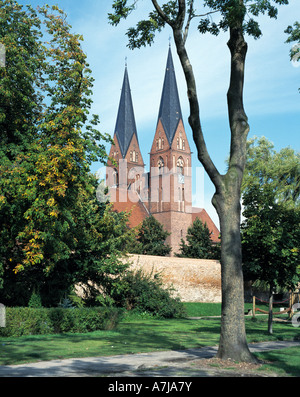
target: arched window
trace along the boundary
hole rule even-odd
[[[158,161],[158,164],[157,164],[159,171],[160,176],[163,172],[164,166],[164,162],[162,157],[160,157]]]
[[[118,173],[116,169],[114,169],[113,176],[113,186],[116,187],[118,186]]]
[[[178,157],[180,158],[177,161],[177,173],[183,175],[184,173],[184,162],[182,157]]]

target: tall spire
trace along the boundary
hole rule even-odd
[[[126,60],[124,77],[117,119],[116,124],[115,131],[123,158],[125,158],[131,141],[134,134],[135,134],[137,138],[137,133],[135,119],[132,100],[130,87],[127,69],[127,60]]]
[[[169,46],[169,50],[168,54],[167,63],[164,82],[160,106],[158,118],[158,121],[161,120],[167,137],[170,145],[171,145],[179,122],[182,117],[180,102],[179,98],[177,85],[175,71],[173,62],[171,50],[171,46]]]

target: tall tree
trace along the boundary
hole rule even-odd
[[[260,280],[269,286],[270,308],[273,294],[277,289],[292,289],[298,284],[300,277],[299,259],[300,251],[299,243],[300,239],[299,229],[300,215],[300,155],[290,148],[285,148],[276,153],[273,144],[264,137],[251,139],[248,143],[248,153],[242,188],[243,194],[244,215],[245,219],[242,224],[242,245],[244,270],[246,278],[253,281]],[[268,331],[272,334],[272,309],[269,313]]]
[[[181,238],[180,253],[175,256],[182,257],[194,258],[203,259],[219,259],[220,250],[219,245],[214,244],[211,239],[211,233],[206,225],[198,218],[196,218],[191,227],[189,227],[187,231],[186,242]]]
[[[87,290],[92,288],[88,281],[100,282],[108,287],[110,274],[117,275],[124,267],[117,259],[128,236],[125,215],[117,216],[96,201],[96,178],[89,172],[92,161],[107,161],[104,143],[110,139],[97,130],[98,118],[90,115],[93,80],[86,56],[81,47],[82,36],[73,33],[64,12],[57,7],[46,6],[35,10],[29,6],[23,7],[14,0],[0,0],[0,40],[6,49],[6,64],[0,68],[0,271],[0,281],[4,286],[0,295],[12,304],[16,303],[15,299],[35,288],[41,290],[49,299],[50,305],[77,282],[86,283]]]
[[[240,227],[241,211],[240,201],[241,191],[241,186],[246,159],[246,145],[249,128],[248,120],[243,105],[243,95],[245,64],[248,47],[244,35],[248,34],[256,38],[260,38],[261,32],[258,22],[254,19],[261,13],[267,13],[272,19],[277,17],[277,9],[274,4],[288,4],[288,0],[255,0],[203,0],[202,4],[209,10],[198,13],[195,0],[177,0],[165,2],[160,6],[157,0],[152,0],[154,10],[149,14],[149,18],[138,23],[136,28],[129,28],[128,35],[130,48],[136,48],[153,43],[156,31],[161,31],[167,24],[172,30],[177,51],[184,73],[187,85],[187,91],[190,108],[189,122],[192,129],[199,160],[207,172],[215,187],[216,191],[212,201],[219,215],[222,240],[221,247],[222,281],[222,305],[221,332],[218,356],[223,359],[230,358],[239,361],[256,361],[247,346],[244,318],[244,300]],[[228,45],[231,57],[231,73],[227,98],[231,136],[230,155],[227,173],[223,175],[218,171],[208,152],[200,119],[200,107],[197,93],[196,80],[189,57],[186,42],[192,23],[196,18],[200,19],[197,29],[202,33],[210,33],[216,35],[222,30],[229,33]],[[122,18],[126,18],[135,8],[138,1],[116,0],[112,2],[114,12],[109,15],[111,23],[117,25]],[[212,18],[213,14],[219,15],[216,23]]]
[[[171,251],[171,247],[165,242],[169,234],[164,228],[162,224],[153,217],[155,216],[149,216],[140,224],[137,230],[137,238],[136,243],[134,243],[129,252],[140,254],[148,255],[167,256]]]

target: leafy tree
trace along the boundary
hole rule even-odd
[[[215,259],[219,258],[219,246],[214,245],[211,239],[211,233],[206,225],[197,217],[192,226],[188,228],[186,237],[187,243],[181,238],[181,242],[180,253],[175,256],[182,257],[192,258],[207,259]]]
[[[118,277],[126,267],[119,259],[130,233],[126,225],[127,219],[125,215],[116,215],[108,205],[99,205],[96,199],[97,179],[89,172],[92,161],[106,161],[105,142],[111,140],[97,130],[98,116],[89,116],[93,81],[86,57],[80,45],[83,37],[72,33],[65,14],[56,6],[44,6],[36,11],[30,6],[23,7],[14,0],[0,0],[0,40],[6,49],[6,66],[0,68],[0,225],[0,264],[1,302],[13,304],[26,304],[33,292],[40,295],[44,305],[56,304],[79,281],[92,296],[96,287],[91,282],[102,284],[104,289],[112,288]]]
[[[248,120],[243,105],[243,93],[245,66],[246,57],[248,46],[245,40],[245,34],[252,36],[256,39],[260,37],[262,33],[256,19],[261,13],[275,19],[278,13],[277,5],[288,4],[288,0],[224,0],[203,0],[202,5],[207,9],[198,11],[201,4],[192,0],[180,0],[166,1],[160,6],[157,0],[152,0],[153,8],[148,18],[139,22],[135,28],[130,28],[127,33],[130,48],[139,48],[146,45],[150,45],[154,42],[155,34],[168,25],[172,30],[177,51],[186,80],[190,110],[189,123],[193,132],[193,136],[199,159],[216,188],[216,192],[213,198],[213,203],[219,216],[222,237],[221,250],[222,278],[222,305],[221,334],[218,357],[225,359],[229,358],[239,361],[255,361],[247,346],[244,319],[244,301],[240,226],[241,212],[240,200],[241,194],[241,187],[246,159],[246,145],[249,128]],[[193,22],[198,19],[197,27],[200,33],[210,33],[217,36],[222,30],[229,33],[228,45],[231,57],[231,74],[227,98],[231,136],[230,155],[227,173],[223,175],[218,171],[207,150],[200,118],[200,105],[198,100],[196,82],[186,43]],[[136,7],[138,0],[114,0],[112,2],[113,12],[109,15],[110,23],[117,25],[122,18],[126,18]],[[213,15],[218,17],[214,23]]]
[[[272,144],[263,137],[257,143],[255,139],[249,142],[248,153],[248,158],[244,180],[243,202],[245,209],[243,214],[245,219],[242,225],[242,242],[244,269],[245,277],[250,280],[263,282],[269,286],[270,295],[270,309],[272,306],[272,296],[276,289],[293,289],[299,283],[300,277],[299,261],[300,257],[300,233],[299,229],[300,217],[299,195],[300,191],[300,169],[299,154],[288,148],[283,149],[278,153],[274,151]],[[268,329],[272,334],[272,310],[270,310]]]
[[[164,230],[163,225],[152,216],[150,216],[143,220],[142,224],[138,227],[136,244],[130,249],[131,254],[132,253],[148,255],[166,256],[171,253],[171,248],[166,242],[167,237],[171,234]]]

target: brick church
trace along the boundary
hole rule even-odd
[[[126,65],[114,136],[114,143],[111,148],[109,155],[110,160],[107,165],[106,174],[106,183],[109,188],[110,199],[116,211],[125,211],[131,213],[129,221],[131,227],[138,226],[146,217],[153,215],[164,227],[170,233],[167,242],[172,248],[172,255],[179,251],[181,239],[186,237],[187,230],[198,216],[206,224],[211,232],[211,239],[215,242],[219,241],[219,231],[207,213],[204,208],[192,208],[192,162],[191,151],[185,130],[182,115],[171,49],[169,48],[167,62],[157,123],[150,152],[150,172],[145,172],[145,165],[140,148],[128,75],[127,67]]]

